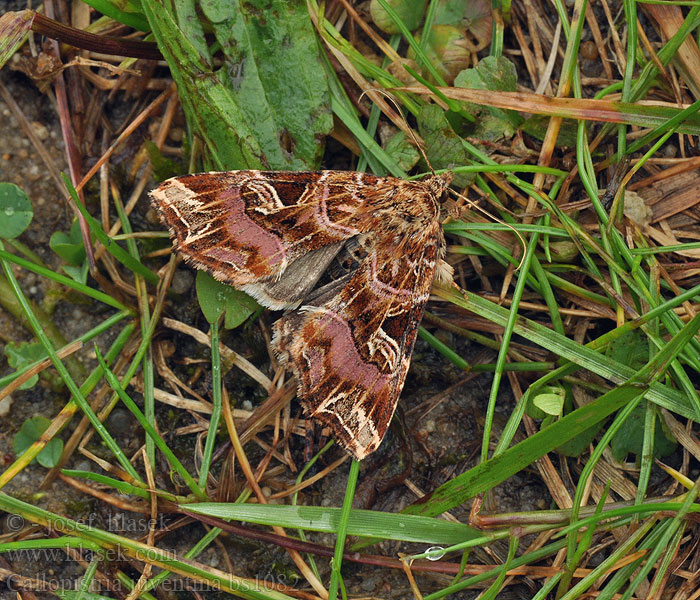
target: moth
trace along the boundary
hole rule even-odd
[[[441,202],[453,175],[432,175],[417,181],[342,171],[292,172],[250,170],[193,174],[169,179],[151,192],[152,200],[170,231],[176,249],[187,262],[244,291],[270,309],[287,311],[273,326],[273,348],[280,360],[292,369],[298,381],[298,396],[306,413],[329,427],[334,437],[354,458],[361,460],[378,448],[387,430],[403,388],[419,326],[434,279],[450,281],[451,269],[444,260],[445,244],[439,217]],[[361,250],[351,272],[316,289],[319,277],[344,245],[352,239]]]

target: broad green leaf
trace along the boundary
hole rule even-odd
[[[639,368],[648,361],[649,351],[649,347],[647,342],[639,330],[634,330],[613,341],[607,349],[606,354],[612,359],[635,369]]]
[[[33,217],[33,208],[25,192],[13,183],[1,182],[0,187],[0,238],[7,239],[12,239],[17,237],[23,233],[29,225]]]
[[[434,21],[434,25],[450,25],[466,27],[467,31],[479,41],[474,50],[479,50],[484,48],[491,42],[492,28],[491,2],[487,0],[471,0],[467,3],[462,0],[443,0],[438,3]]]
[[[231,91],[222,84],[218,73],[213,72],[212,61],[192,2],[178,3],[178,10],[176,15],[170,3],[156,4],[147,0],[141,3],[159,47],[170,66],[191,131],[202,139],[207,152],[206,166],[220,170],[249,168],[258,169],[264,167],[264,158],[261,148],[235,100]]]
[[[34,343],[20,342],[18,343],[10,342],[5,345],[4,351],[10,366],[17,370],[44,358],[47,356],[42,344],[38,342]],[[32,388],[38,381],[38,375],[34,375],[18,388],[24,390]]]
[[[409,31],[414,31],[420,24],[423,18],[426,4],[426,0],[386,0],[386,2],[395,12],[398,17]],[[380,29],[386,33],[393,34],[400,33],[401,30],[382,5],[378,0],[371,0],[370,5],[370,14],[375,25]]]
[[[36,416],[24,421],[19,431],[15,436],[13,442],[13,449],[16,455],[21,454],[33,444],[39,440],[41,436],[51,423],[49,419],[40,416]],[[63,441],[59,438],[52,438],[46,445],[37,456],[36,459],[41,465],[47,468],[52,468],[58,463],[63,447]]]
[[[400,168],[405,171],[408,171],[416,165],[420,158],[420,154],[413,143],[407,139],[406,135],[403,131],[399,131],[386,142],[384,149],[389,156],[394,159]]]
[[[497,91],[515,91],[517,84],[517,73],[513,64],[504,56],[499,57],[487,56],[479,62],[476,67],[467,69],[458,74],[454,83],[456,87]],[[473,104],[466,107],[474,113],[480,115],[475,133],[477,137],[488,139],[494,139],[511,136],[522,122],[522,118],[514,111],[510,111],[489,107],[481,107]]]
[[[468,156],[460,139],[452,128],[445,115],[444,111],[437,105],[424,105],[418,117],[418,125],[420,134],[424,141],[426,154],[431,163],[433,169],[447,169],[468,164]],[[457,174],[453,182],[456,187],[467,187],[474,179],[474,174],[469,173]]]
[[[499,57],[487,56],[479,62],[476,67],[464,70],[459,76],[459,82],[454,82],[461,87],[466,87],[472,89],[483,89],[495,91],[515,91],[517,87],[517,74],[514,64],[504,56]]]
[[[196,279],[197,296],[203,313],[209,323],[216,322],[225,310],[224,328],[231,329],[237,327],[260,308],[256,301],[246,294],[226,284],[220,282],[204,271],[198,271]]]
[[[423,36],[417,35],[416,38],[421,42],[421,46],[430,63],[446,83],[452,83],[457,75],[471,64],[471,40],[467,36],[463,27],[455,27],[451,25],[433,25],[423,41]],[[429,83],[440,84],[427,70],[423,70],[423,75]],[[410,48],[407,54],[407,59],[416,60],[416,53]]]
[[[612,439],[611,449],[616,459],[622,461],[626,459],[628,453],[634,454],[639,458],[642,452],[644,435],[645,419],[647,403],[643,402],[637,406]],[[663,425],[663,420],[656,417],[656,423],[654,428],[653,453],[654,458],[662,458],[671,454],[675,451],[677,444],[670,433],[668,433]]]
[[[566,393],[564,389],[560,387],[552,387],[548,386],[532,397],[531,402],[532,405],[528,411],[531,417],[541,419],[547,416],[560,416],[563,411],[564,402]]]
[[[85,261],[86,255],[78,220],[76,218],[71,226],[69,234],[59,231],[53,233],[49,241],[49,245],[53,251],[71,265],[76,266],[82,265]]]
[[[89,265],[87,261],[86,261],[80,266],[65,265],[62,267],[66,274],[75,281],[82,284],[86,284],[89,271]]]
[[[169,64],[192,131],[204,140],[206,150],[211,153],[208,163],[219,170],[250,168],[298,170],[317,168],[323,149],[322,138],[332,127],[327,83],[319,56],[319,49],[304,3],[278,0],[249,2],[206,0],[197,5],[186,1],[175,4],[155,5],[151,2],[143,2],[143,8],[161,50]],[[215,67],[199,21],[199,11],[206,17],[224,57],[221,67]]]

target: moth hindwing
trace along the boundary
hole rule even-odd
[[[177,250],[192,266],[209,271],[215,278],[244,290],[269,309],[290,309],[274,325],[273,347],[280,359],[290,366],[298,379],[298,395],[307,414],[329,426],[335,438],[356,458],[360,460],[378,448],[391,420],[406,377],[417,332],[439,262],[444,254],[444,240],[439,220],[440,199],[451,181],[451,175],[427,177],[419,182],[340,171],[301,172],[228,171],[188,175],[167,180],[151,193],[155,205],[169,228]],[[345,241],[361,239],[362,258],[353,272],[312,292],[319,278]]]

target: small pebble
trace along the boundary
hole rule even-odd
[[[599,52],[597,46],[595,42],[591,40],[583,42],[580,49],[581,55],[584,59],[593,61],[599,59]]]
[[[36,121],[32,121],[31,126],[35,134],[41,141],[45,141],[49,136],[49,131],[45,125],[41,123]]]
[[[34,164],[26,171],[27,178],[31,181],[36,181],[41,178],[43,174],[40,170],[38,165]]]
[[[661,152],[665,158],[675,158],[678,152],[678,148],[673,144],[666,144],[661,150]]]

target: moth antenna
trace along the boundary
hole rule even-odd
[[[524,261],[526,248],[526,242],[524,238],[516,228],[510,224],[504,221],[482,208],[465,196],[449,188],[448,191],[455,195],[458,198],[462,200],[471,207],[493,221],[503,225],[512,231],[518,239],[522,248],[522,255],[516,271],[518,271],[522,266]]]
[[[432,174],[435,175],[435,171],[432,166],[424,150],[420,141],[413,130],[410,126],[399,104],[392,94],[381,88],[371,88],[371,90],[381,95],[392,104],[405,124],[406,128],[416,147],[426,162],[427,165]],[[359,95],[359,100],[361,100],[363,96],[369,92],[370,90],[365,90]]]

